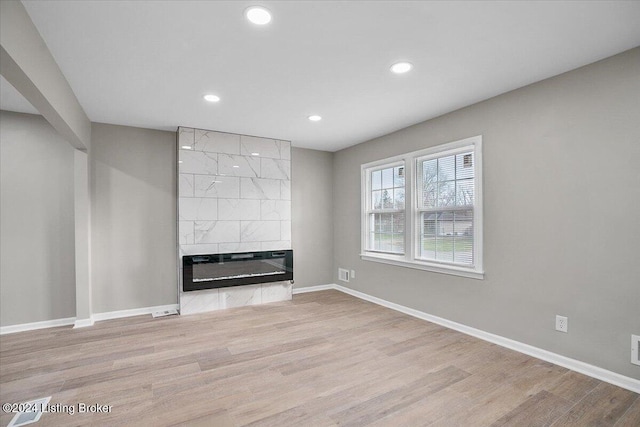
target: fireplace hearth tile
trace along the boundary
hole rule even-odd
[[[189,146],[193,147],[194,141],[194,129],[190,128],[180,127],[178,134],[178,146],[180,147],[185,146]]]
[[[240,286],[228,288],[223,288],[219,289],[220,295],[220,309],[262,304],[262,296],[261,285],[250,285],[248,286]],[[196,294],[200,292],[192,292]]]
[[[223,220],[260,220],[260,200],[244,199],[223,199],[218,199],[218,219]]]
[[[289,180],[291,175],[290,162],[289,160],[281,160],[277,159],[261,158],[261,177],[264,178],[285,180]]]
[[[281,186],[281,195],[280,199],[285,200],[291,200],[291,186],[290,181],[284,180],[280,180]]]
[[[285,160],[289,160],[291,159],[290,155],[291,151],[291,143],[288,141],[278,141],[279,145],[280,155],[280,159]]]
[[[209,252],[212,253],[231,253],[252,252],[261,250],[261,246],[260,242],[236,242],[232,243],[220,243],[218,252]]]
[[[178,221],[178,240],[180,245],[188,245],[194,243],[194,221]]]
[[[261,285],[262,297],[262,303],[268,303],[289,300],[292,298],[292,286],[290,282],[274,282],[276,283],[263,284]]]
[[[260,219],[265,220],[291,220],[291,202],[287,200],[261,200],[260,203]]]
[[[194,175],[194,193],[195,197],[230,198],[239,198],[240,192],[239,178],[236,177],[205,175]]]
[[[240,155],[240,135],[220,132],[195,129],[195,144],[194,148],[199,151],[230,154]]]
[[[280,221],[241,221],[240,240],[242,242],[256,242],[280,240]]]
[[[217,220],[218,204],[218,200],[211,198],[202,198],[180,197],[179,200],[179,220]]]
[[[220,302],[220,293],[218,289],[213,289],[209,290],[205,290],[196,292],[181,292],[180,297],[180,313],[184,315],[213,311],[221,309]]]
[[[261,250],[264,251],[285,250],[289,250],[292,248],[291,245],[291,241],[270,241],[266,242],[262,242],[261,246]]]
[[[237,242],[240,238],[240,225],[238,221],[194,221],[195,240],[194,243],[198,244],[209,243],[216,243]]]
[[[254,153],[259,153],[259,158],[274,158],[281,159],[280,147],[277,141],[271,139],[249,136],[242,135],[240,144],[241,150],[241,154],[245,156],[250,156]]]
[[[211,153],[199,151],[185,150],[179,150],[179,159],[182,163],[180,165],[180,173],[188,173],[210,175],[214,175],[218,173],[218,155],[215,153]]]
[[[179,189],[179,193],[180,197],[194,197],[194,175],[190,174],[186,174],[180,173],[178,183]]]
[[[219,244],[211,243],[206,244],[181,245],[181,256],[184,255],[212,254],[219,253],[220,251]]]
[[[240,197],[244,199],[276,200],[281,199],[281,183],[285,181],[272,179],[250,178],[244,178],[240,178]]]

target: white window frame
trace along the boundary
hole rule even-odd
[[[363,260],[477,279],[484,279],[483,258],[483,212],[482,135],[472,137],[368,163],[361,165],[361,259]],[[420,211],[418,207],[419,184],[416,179],[418,161],[428,157],[442,157],[470,150],[474,152],[474,202],[473,213],[473,265],[469,266],[419,259]],[[404,255],[370,251],[368,247],[369,226],[368,221],[371,192],[370,176],[372,171],[399,164],[404,162],[405,184],[405,248]]]
[[[363,236],[363,247],[368,252],[379,254],[388,257],[403,257],[407,253],[406,226],[407,209],[406,202],[407,195],[406,190],[407,186],[406,163],[401,159],[391,158],[393,159],[386,159],[381,162],[374,162],[374,164],[367,168],[367,172],[364,178],[366,181],[366,194],[363,195],[365,201],[363,205],[364,213],[363,226],[367,234]],[[373,213],[405,213],[405,245],[404,254],[400,254],[389,252],[373,251],[367,250],[368,237],[370,234],[369,224],[370,226],[369,216]],[[399,167],[400,166],[404,167],[405,173],[405,207],[402,209],[395,208],[379,209],[368,209],[372,206],[371,197],[372,192],[370,180],[372,171],[373,172],[384,169]]]

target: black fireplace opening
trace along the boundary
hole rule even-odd
[[[280,251],[266,251],[182,256],[183,274],[183,292],[192,291],[280,281],[293,280],[293,250],[282,250]]]

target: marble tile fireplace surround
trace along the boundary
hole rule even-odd
[[[178,235],[179,299],[181,315],[292,299],[292,284],[286,281],[183,292],[182,256],[284,250],[291,249],[291,183],[290,142],[179,126],[177,139],[178,161]]]

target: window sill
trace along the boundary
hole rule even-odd
[[[376,262],[398,266],[434,272],[482,280],[484,279],[484,272],[475,271],[475,269],[455,266],[448,266],[437,264],[432,264],[427,262],[415,261],[408,261],[403,258],[391,256],[385,256],[368,253],[364,253],[360,254],[361,260]]]

